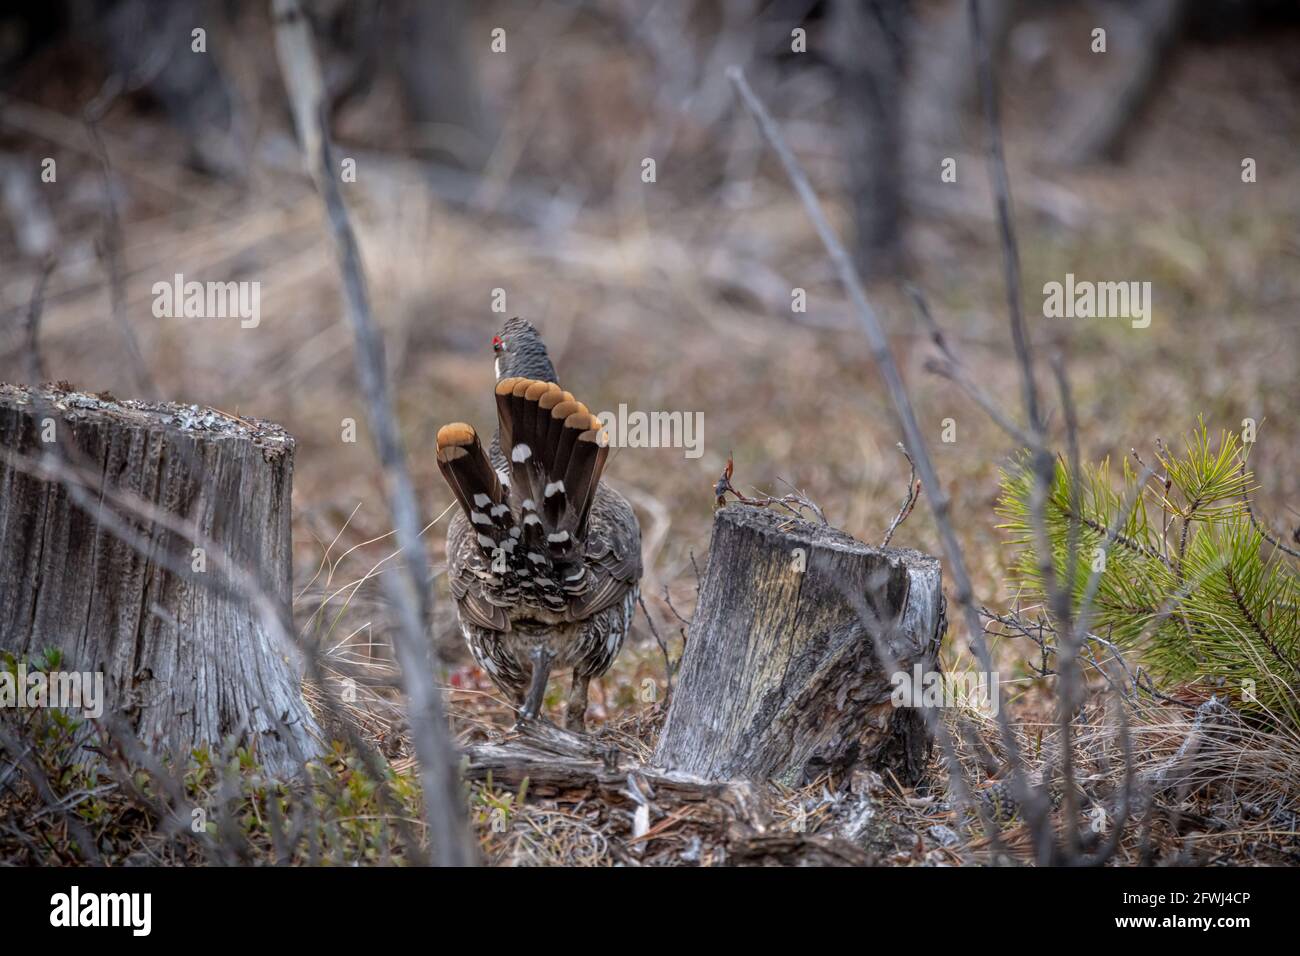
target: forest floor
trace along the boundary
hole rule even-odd
[[[357,156],[358,182],[348,187],[435,566],[441,568],[450,497],[434,466],[433,433],[448,420],[493,426],[491,337],[507,315],[524,315],[541,328],[564,385],[595,409],[675,410],[705,415],[701,456],[670,448],[619,450],[605,473],[636,507],[644,536],[644,599],[674,659],[680,655],[709,541],[714,481],[732,456],[738,489],[783,494],[789,482],[820,504],[833,524],[868,542],[878,541],[898,509],[908,477],[887,395],[804,211],[744,116],[735,111],[713,129],[666,126],[648,109],[648,81],[597,36],[576,37],[526,78],[488,75],[488,88],[513,104],[486,187],[455,200],[425,190],[421,165],[383,147],[384,89],[338,119],[339,154]],[[1288,40],[1188,49],[1120,165],[1070,170],[1048,159],[1059,86],[1008,76],[1007,148],[1024,264],[1024,298],[1036,343],[1067,353],[1085,460],[1120,459],[1161,439],[1176,443],[1203,417],[1211,433],[1261,423],[1251,462],[1261,485],[1258,510],[1286,533],[1300,521],[1300,397],[1295,384],[1300,335],[1300,169],[1294,161],[1300,102],[1279,92],[1300,82]],[[160,117],[120,105],[102,124],[121,194],[127,307],[162,395],[279,422],[294,435],[295,614],[304,632],[335,658],[385,671],[393,625],[377,576],[393,571],[393,541],[355,378],[334,260],[319,207],[285,133],[269,130],[243,184],[215,181],[184,167],[182,146]],[[988,181],[972,117],[958,144],[908,157],[906,189],[919,195],[908,231],[911,277],[980,381],[1019,411]],[[97,165],[80,124],[53,92],[6,116],[5,129],[58,156],[60,259],[50,283],[40,341],[50,375],[90,391],[130,392],[96,247],[102,212]],[[1017,603],[1005,582],[1013,559],[993,510],[1000,472],[1018,449],[948,383],[923,371],[930,347],[899,288],[873,287],[947,493],[981,604],[1003,610]],[[1222,780],[1188,794],[1181,821],[1163,817],[1125,841],[1118,861],[1295,862],[1299,786],[1287,736],[1240,755],[1251,780],[1227,807]],[[488,857],[499,863],[708,861],[709,834],[678,818],[632,848],[629,816],[574,794],[530,800],[503,834],[490,821],[505,792],[478,787],[476,821]],[[870,848],[882,863],[953,863],[990,856],[978,835],[960,836],[939,766],[925,793],[864,783],[880,799],[881,827]],[[642,699],[646,679],[665,687],[665,658],[642,618],[612,671],[594,683],[589,722],[634,752],[648,753],[665,701]],[[756,79],[845,232],[849,225],[825,81],[778,72]],[[444,580],[436,580],[435,628],[460,740],[498,737],[513,722],[509,707],[463,649]],[[1069,271],[1081,278],[1151,280],[1155,317],[1145,330],[1112,320],[1043,319],[1039,290]],[[178,273],[204,280],[260,280],[261,324],[153,319],[151,286]],[[1031,760],[1041,760],[1055,731],[1045,684],[1028,666],[1036,649],[1002,640],[993,649]],[[1147,704],[1139,733],[1145,760],[1178,750],[1195,716],[1191,705]],[[772,797],[779,813],[806,817],[811,833],[838,812],[834,795],[821,782]],[[37,266],[17,259],[1,237],[0,311],[25,309]],[[400,767],[410,765],[401,725],[381,707],[360,719]],[[923,498],[894,543],[938,554],[936,531]],[[946,669],[973,668],[967,637],[955,622],[944,644]],[[1001,751],[990,723],[974,714],[951,715],[972,722],[993,754]],[[640,181],[640,156],[660,148],[657,183]],[[977,746],[962,754],[977,782],[991,773]],[[939,157],[958,158],[958,182],[939,184]],[[557,77],[579,62],[589,80],[577,89]],[[0,379],[21,379],[13,353],[0,357]],[[1011,853],[1025,853],[1023,825],[1003,838]],[[807,313],[790,312],[792,288],[807,289]],[[1257,161],[1258,182],[1241,182],[1243,155]],[[494,289],[506,290],[505,315],[492,311]],[[1060,412],[1052,402],[1053,440],[1061,441]],[[347,419],[358,423],[358,441],[344,441]],[[548,699],[548,714],[558,716],[558,684]]]

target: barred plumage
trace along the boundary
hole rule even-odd
[[[544,345],[531,323],[511,318],[496,339],[498,432],[487,454],[472,427],[458,422],[438,432],[438,464],[461,509],[450,522],[448,537],[449,578],[463,634],[476,661],[519,706],[522,719],[532,719],[540,709],[549,674],[554,668],[573,669],[565,723],[576,730],[584,726],[588,681],[609,669],[632,623],[641,571],[639,524],[628,502],[600,480],[608,452],[599,419],[559,386]]]

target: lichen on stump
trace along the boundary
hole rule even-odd
[[[293,439],[279,426],[195,406],[125,401],[64,389],[0,385],[0,649],[35,665],[52,648],[61,652],[60,670],[103,673],[106,718],[125,723],[142,739],[182,758],[195,746],[221,743],[230,734],[252,743],[266,771],[285,775],[319,750],[317,725],[301,694],[301,662],[274,622],[291,623],[291,509]],[[224,576],[206,551],[222,552],[242,575]]]
[[[708,562],[673,698],[653,762],[657,766],[714,779],[772,779],[797,786],[826,772],[842,774],[860,766],[891,770],[903,783],[919,781],[931,751],[922,713],[892,704],[892,673],[880,662],[876,640],[882,641],[899,669],[910,676],[916,663],[926,672],[937,671],[939,646],[947,623],[939,560],[912,550],[871,547],[836,529],[804,521],[775,510],[732,504],[716,512]]]

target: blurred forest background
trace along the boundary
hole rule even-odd
[[[433,432],[447,420],[493,426],[491,337],[510,314],[530,318],[544,333],[564,385],[596,408],[704,412],[704,455],[688,460],[680,449],[620,449],[606,472],[642,517],[648,607],[677,649],[708,543],[713,484],[731,454],[741,491],[803,489],[839,528],[876,543],[899,508],[909,474],[888,400],[834,273],[798,201],[725,79],[726,67],[740,64],[779,120],[873,284],[948,493],[983,604],[1008,607],[1010,554],[994,511],[999,472],[1017,449],[949,383],[924,371],[932,350],[902,286],[915,284],[983,386],[1016,408],[1016,379],[964,3],[722,0],[379,3],[307,2],[331,96],[335,157],[355,159],[356,180],[344,184],[386,342],[402,430],[427,518],[430,556],[440,567],[449,495],[434,466]],[[92,392],[195,403],[280,422],[298,440],[293,492],[297,622],[338,657],[382,663],[393,624],[376,581],[395,549],[354,371],[333,249],[295,144],[266,3],[54,0],[0,13],[0,381],[27,380],[24,321],[39,276],[51,267],[39,337],[43,376]],[[1261,484],[1257,509],[1289,537],[1300,519],[1298,362],[1300,295],[1300,8],[1288,1],[993,2],[984,5],[1001,77],[1007,156],[1024,263],[1026,311],[1035,340],[1068,356],[1086,462],[1182,438],[1202,415],[1211,433],[1262,423],[1250,461]],[[1041,287],[1069,272],[1081,279],[1152,282],[1153,322],[1042,318]],[[260,282],[261,320],[155,318],[153,283],[186,280]],[[450,673],[460,730],[508,716],[463,649],[441,580],[435,635]],[[594,691],[592,717],[612,719],[637,707],[640,680],[662,677],[663,659],[644,633]],[[939,553],[924,500],[893,543]],[[1032,715],[1036,681],[1002,648],[1016,706]],[[958,637],[946,651],[957,667],[966,649]],[[792,290],[806,290],[807,311],[792,310]],[[139,344],[137,366],[117,314]],[[1095,29],[1106,30],[1106,52],[1093,52]]]

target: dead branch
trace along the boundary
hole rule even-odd
[[[355,361],[398,538],[408,574],[383,579],[401,620],[396,645],[408,702],[411,733],[420,764],[426,819],[430,827],[432,863],[471,865],[477,858],[466,823],[462,788],[453,769],[453,751],[443,701],[432,677],[441,667],[427,636],[432,607],[427,558],[420,535],[419,508],[407,467],[388,387],[382,338],[374,322],[360,256],[330,155],[326,108],[321,77],[308,22],[296,0],[272,0],[276,46],[308,172],[322,198],[339,261],[349,320],[354,331]]]
[[[676,669],[670,655],[667,644],[660,635],[657,627],[645,603],[643,596],[638,594],[637,600],[655,641],[660,650],[664,661],[666,685],[666,694],[670,699],[672,694],[674,673]]]
[[[912,511],[921,493],[921,484],[916,478],[915,461],[901,442],[896,445],[908,461],[910,470],[907,493],[898,513],[892,521],[882,541],[881,548],[888,546],[896,530]]]
[[[813,513],[822,524],[828,524],[825,514],[819,506],[799,490],[780,497],[761,494],[756,497],[749,497],[740,492],[732,486],[731,479],[734,473],[734,462],[729,455],[724,471],[713,488],[717,506],[722,507],[726,502],[726,495],[730,493],[739,503],[760,507],[768,507],[773,506],[782,508],[801,519],[800,508]]]
[[[1036,438],[1012,420],[988,394],[976,384],[966,365],[952,349],[945,335],[935,319],[925,298],[918,288],[909,284],[905,288],[934,345],[940,350],[941,356],[937,359],[927,359],[924,365],[925,370],[953,382],[970,398],[1004,431],[1024,447],[1033,448]]]

